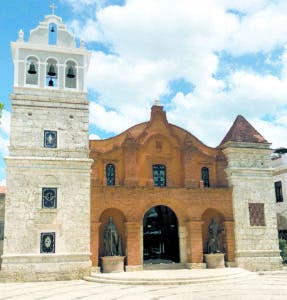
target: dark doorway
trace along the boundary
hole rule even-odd
[[[179,248],[178,227],[178,223],[177,218],[174,212],[169,208],[165,206],[156,206],[152,208],[145,214],[143,222],[143,229],[144,259],[144,263],[164,263],[179,262]]]

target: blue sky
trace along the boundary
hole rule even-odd
[[[13,90],[13,66],[10,50],[10,42],[17,39],[19,30],[23,29],[26,41],[30,30],[36,27],[51,11],[49,7],[54,1],[57,8],[56,13],[76,36],[85,39],[87,47],[92,53],[88,79],[90,106],[90,137],[106,138],[117,134],[131,126],[149,119],[150,108],[156,98],[160,99],[166,110],[169,121],[188,130],[208,146],[217,147],[239,113],[245,116],[256,129],[271,143],[273,148],[287,146],[287,0],[281,0],[156,0],[54,0],[10,0],[1,2],[0,18],[1,22],[0,79],[1,84],[0,99],[5,104],[0,131],[0,183],[5,184],[5,166],[3,158],[8,152],[10,113],[9,95]]]

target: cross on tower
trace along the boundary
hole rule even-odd
[[[55,8],[56,10],[57,6],[55,6],[54,2],[51,6],[50,4],[50,8],[52,9],[52,15],[56,14],[55,13]]]

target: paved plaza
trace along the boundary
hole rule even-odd
[[[72,281],[63,281],[24,283],[0,283],[0,299],[25,299],[29,300],[44,299],[50,300],[61,299],[91,299],[110,300],[125,299],[129,300],[140,299],[148,300],[165,299],[188,299],[201,300],[205,299],[236,300],[250,299],[259,300],[287,300],[287,270],[285,270],[278,272],[252,273],[248,274],[243,272],[241,276],[227,278],[217,281],[213,275],[210,282],[206,280],[196,280],[192,283],[188,284],[181,284],[180,281],[175,285],[167,285],[163,284],[151,285],[114,284],[90,282],[82,280]],[[173,278],[180,278],[185,271],[188,277],[195,276],[195,280],[199,276],[191,270],[179,271],[173,270]],[[149,278],[153,277],[157,278],[161,277],[165,278],[168,276],[166,271],[150,271],[146,273]],[[218,270],[219,274],[222,279],[222,270]],[[128,276],[123,272],[123,277]],[[116,274],[117,278],[122,275]],[[216,271],[213,271],[214,276]]]

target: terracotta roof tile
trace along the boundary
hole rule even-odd
[[[230,141],[235,142],[240,142],[261,143],[267,143],[267,141],[243,116],[239,115],[238,115],[232,126],[222,141],[219,146],[220,146]]]

